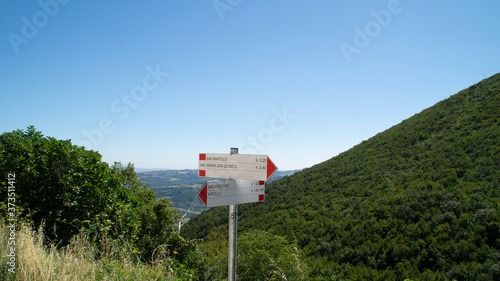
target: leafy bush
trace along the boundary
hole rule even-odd
[[[238,239],[238,259],[237,263],[238,277],[241,280],[305,280],[308,272],[307,266],[303,261],[296,244],[290,243],[283,237],[271,234],[267,232],[259,230],[251,230],[242,234]]]

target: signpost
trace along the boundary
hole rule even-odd
[[[258,202],[264,201],[265,197],[265,183],[278,169],[267,155],[250,155],[238,154],[238,148],[231,148],[231,154],[217,154],[199,153],[199,177],[205,177],[220,178],[229,180],[215,181],[207,181],[198,194],[198,197],[206,207],[229,206],[228,269],[228,281],[236,281],[237,234],[237,220],[238,204]]]
[[[199,177],[205,177],[231,179],[260,180],[266,181],[278,170],[274,163],[270,159],[267,155],[237,154],[211,154],[199,153]]]

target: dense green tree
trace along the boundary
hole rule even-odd
[[[126,191],[121,188],[120,178],[110,170],[107,164],[101,161],[101,156],[96,152],[86,150],[82,147],[73,146],[70,141],[60,141],[50,137],[45,137],[33,127],[29,127],[26,131],[19,130],[2,134],[0,138],[0,167],[1,175],[5,178],[8,173],[16,173],[16,204],[19,213],[18,217],[31,220],[37,228],[43,223],[47,232],[48,237],[66,242],[83,227],[91,226],[101,230],[113,227],[112,215],[118,207],[117,203],[119,199],[126,197]],[[6,194],[2,191],[2,204],[5,200]]]
[[[176,212],[169,208],[169,201],[165,199],[157,201],[154,193],[147,187],[142,186],[137,178],[132,164],[124,165],[117,163],[111,167],[101,159],[100,153],[70,144],[70,140],[60,140],[44,136],[32,126],[25,130],[18,130],[0,135],[0,189],[0,209],[6,210],[7,187],[7,177],[9,173],[15,174],[15,186],[17,219],[31,222],[36,229],[43,224],[46,236],[64,245],[76,234],[85,230],[98,242],[102,239],[118,239],[129,243],[146,258],[158,244],[164,243],[170,234],[177,218]]]

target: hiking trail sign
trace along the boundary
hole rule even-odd
[[[251,203],[264,201],[265,197],[265,181],[237,180],[223,180],[221,181],[207,181],[198,194],[198,197],[206,207],[213,207],[247,203]]]
[[[217,154],[199,153],[199,177],[206,177],[228,179],[239,179],[250,180],[267,181],[278,169],[276,166],[267,155],[239,154]]]
[[[271,161],[267,155],[238,154],[238,148],[231,148],[231,154],[217,154],[199,153],[199,177],[209,177],[229,180],[207,181],[199,192],[198,197],[206,207],[229,206],[228,243],[228,281],[236,281],[237,243],[237,224],[238,204],[264,201],[265,197],[265,183],[278,169],[275,164]]]

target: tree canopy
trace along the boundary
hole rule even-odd
[[[157,200],[153,191],[143,186],[137,178],[132,163],[126,166],[117,162],[111,167],[103,161],[99,152],[87,150],[83,147],[72,145],[70,140],[58,140],[52,137],[46,137],[32,126],[24,130],[18,130],[0,135],[0,170],[1,178],[0,208],[2,217],[6,214],[7,178],[9,173],[15,174],[15,202],[18,219],[31,222],[36,229],[43,224],[47,237],[64,245],[76,234],[85,230],[95,239],[121,239],[130,243],[145,256],[150,255],[155,246],[165,242],[171,232],[177,217],[176,212],[169,207],[170,203],[167,199]]]

